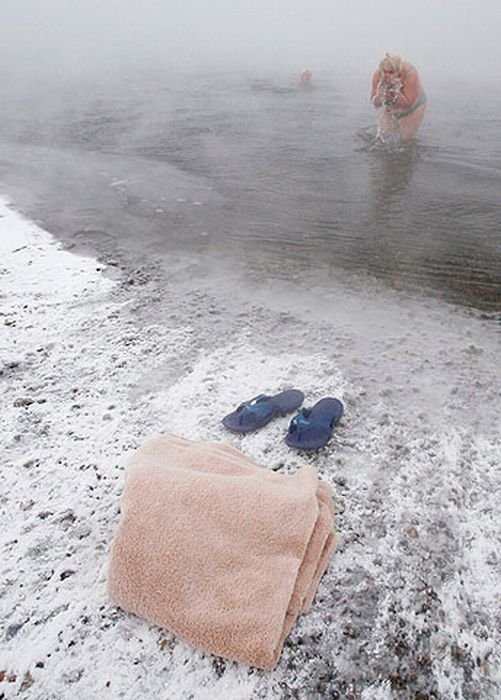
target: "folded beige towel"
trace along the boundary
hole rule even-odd
[[[171,435],[159,435],[150,439],[134,453],[128,465],[120,522],[112,546],[108,583],[109,596],[119,606],[167,628],[192,645],[218,655],[264,669],[273,669],[278,662],[284,641],[298,615],[309,609],[336,542],[333,526],[333,506],[330,486],[318,480],[314,467],[306,467],[292,476],[280,474],[260,467],[229,444],[191,442]]]

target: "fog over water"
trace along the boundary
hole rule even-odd
[[[1,73],[4,80],[3,113],[0,128],[0,175],[6,191],[28,213],[68,241],[107,252],[117,247],[142,255],[162,256],[177,248],[226,260],[238,259],[264,278],[273,275],[322,278],[354,273],[378,278],[391,286],[428,293],[491,310],[499,307],[501,280],[501,208],[500,82],[495,70],[501,56],[497,38],[501,9],[498,2],[401,3],[356,1],[347,5],[323,2],[231,3],[173,2],[12,2],[2,3]],[[393,48],[418,66],[430,102],[417,144],[392,152],[373,152],[375,114],[368,102],[370,77],[382,53]],[[307,65],[313,72],[313,89],[301,92],[296,84],[299,73]]]
[[[501,8],[497,0],[481,0],[474,2],[452,0],[412,2],[408,0],[396,4],[390,0],[354,0],[350,3],[330,2],[326,0],[278,0],[271,4],[262,0],[243,0],[237,3],[227,0],[211,3],[200,0],[109,0],[105,3],[95,0],[3,0],[0,57],[5,71],[43,72],[62,75],[81,74],[154,61],[166,67],[185,63],[201,68],[208,63],[222,62],[230,68],[266,66],[292,69],[298,64],[363,71],[371,69],[381,53],[390,48],[408,55],[425,70],[490,75],[499,57],[499,32]]]

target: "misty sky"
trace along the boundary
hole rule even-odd
[[[207,66],[217,62],[229,68],[290,70],[294,74],[302,68],[365,72],[372,69],[386,49],[392,49],[410,59],[426,73],[449,71],[497,75],[500,62],[501,0],[398,0],[345,0],[185,0],[0,0],[0,71],[4,74],[35,75],[41,73],[77,75],[151,63],[173,69],[184,64]]]

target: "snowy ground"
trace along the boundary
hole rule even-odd
[[[349,291],[335,284],[302,290],[276,282],[261,288],[241,280],[196,276],[196,264],[179,256],[137,270],[126,260],[84,259],[62,249],[50,235],[0,203],[0,386],[3,446],[1,462],[0,698],[68,699],[79,698],[239,698],[492,699],[501,697],[500,395],[498,326],[478,313],[371,287]],[[109,546],[117,523],[126,457],[149,434],[163,431],[194,439],[228,440],[267,468],[288,471],[313,463],[334,488],[340,545],[323,580],[310,613],[299,620],[286,643],[278,669],[268,674],[193,650],[166,631],[118,610],[107,600],[105,584]],[[289,420],[280,418],[256,434],[240,437],[225,433],[219,419],[242,400],[294,386],[306,392],[306,406],[325,395],[338,396],[346,405],[345,415],[327,449],[311,456],[291,451],[282,440]]]

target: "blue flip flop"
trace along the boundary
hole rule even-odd
[[[247,433],[258,429],[265,425],[274,417],[280,415],[285,415],[294,411],[299,407],[304,399],[304,395],[300,390],[290,389],[273,396],[269,396],[262,394],[250,400],[243,403],[233,412],[225,416],[222,420],[225,427],[234,432],[243,433]]]
[[[310,409],[303,408],[291,421],[288,432],[285,438],[287,445],[294,448],[307,450],[318,449],[326,445],[328,441],[331,437],[335,426],[340,419],[343,413],[343,404],[337,399],[328,397],[321,399]]]

